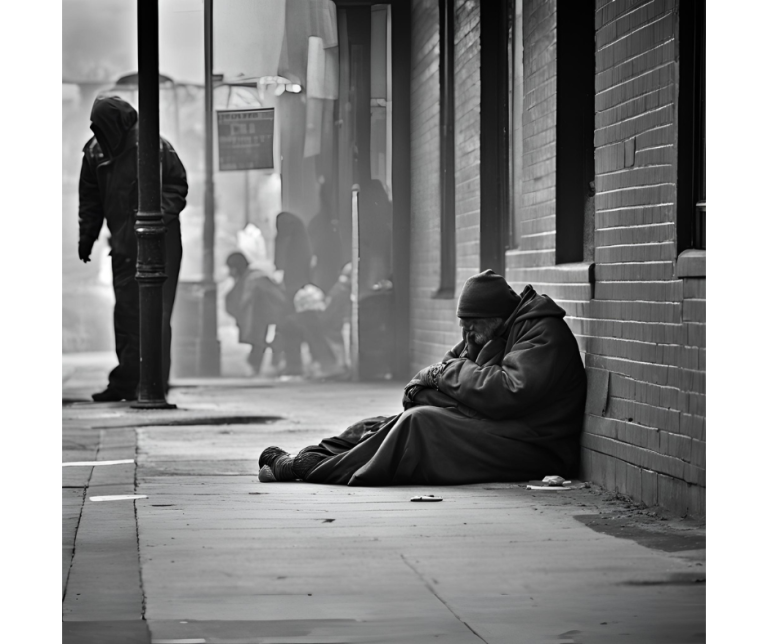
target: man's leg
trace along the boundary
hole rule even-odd
[[[326,337],[318,311],[305,311],[296,315],[302,329],[303,335],[309,347],[312,359],[318,362],[323,371],[329,371],[336,365],[336,359]]]
[[[167,278],[163,285],[162,349],[163,383],[167,395],[171,361],[171,342],[172,338],[171,319],[177,287],[182,255],[182,247],[178,221],[170,224],[166,235],[166,271]]]
[[[115,347],[119,365],[109,375],[109,382],[107,391],[94,395],[94,400],[103,401],[125,399],[132,400],[136,398],[136,390],[139,380],[139,304],[138,285],[135,279],[135,262],[130,258],[119,255],[112,255],[113,286],[115,295],[115,305],[113,319],[115,334]]]
[[[292,312],[285,317],[279,329],[281,334],[286,363],[284,373],[284,375],[303,375],[303,367],[301,351],[303,336],[301,327],[297,322],[295,312],[291,309]]]

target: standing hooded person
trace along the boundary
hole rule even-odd
[[[344,251],[339,230],[339,223],[338,214],[333,211],[331,201],[329,182],[324,182],[320,189],[320,198],[321,206],[320,210],[309,222],[307,229],[313,253],[316,259],[312,272],[312,283],[319,287],[323,292],[328,293],[337,281],[344,264]]]
[[[111,96],[96,99],[91,114],[91,129],[95,135],[85,144],[79,184],[79,258],[87,263],[105,219],[110,235],[113,283],[115,298],[114,320],[115,342],[118,364],[109,375],[107,389],[92,396],[96,402],[136,399],[140,372],[139,349],[139,289],[136,280],[137,241],[134,229],[138,207],[138,116],[136,110],[122,98]],[[170,368],[171,318],[182,254],[179,214],[185,208],[188,189],[185,169],[170,143],[161,137],[162,218],[166,228],[166,280],[163,285],[162,356],[164,385],[167,391]]]
[[[311,282],[311,270],[312,252],[310,240],[304,222],[295,214],[283,211],[276,216],[275,259],[275,269],[280,272],[285,290],[284,322],[278,326],[276,332],[279,334],[286,360],[285,375],[301,375],[303,371],[301,356],[302,332],[298,325],[289,320],[295,314],[294,297],[300,289]]]
[[[518,296],[502,277],[488,270],[469,278],[461,294],[457,310],[463,338],[441,361],[420,371],[404,389],[403,412],[394,416],[363,419],[337,436],[303,449],[293,458],[278,447],[269,447],[260,455],[260,481],[303,480],[307,482],[359,486],[422,484],[439,485],[529,480],[556,474],[572,476],[578,473],[580,436],[586,399],[586,376],[576,339],[564,319],[565,310],[529,286]]]

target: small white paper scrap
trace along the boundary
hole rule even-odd
[[[98,502],[108,501],[127,500],[144,499],[149,497],[146,495],[107,495],[103,496],[95,496],[89,497],[91,501]]]
[[[557,491],[570,490],[574,488],[569,487],[551,486],[543,486],[527,485],[525,489],[532,490]]]
[[[134,459],[124,459],[120,460],[100,461],[93,461],[71,462],[62,463],[62,467],[73,467],[78,466],[87,467],[108,465],[127,464],[132,464],[136,463]]]

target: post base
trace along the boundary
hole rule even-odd
[[[136,401],[129,407],[133,409],[152,410],[168,410],[177,409],[177,405],[163,401]]]

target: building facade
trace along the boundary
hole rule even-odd
[[[481,269],[494,268],[519,292],[527,283],[556,300],[567,312],[566,320],[577,337],[588,373],[589,391],[582,443],[582,477],[650,505],[660,505],[683,515],[705,515],[705,418],[706,328],[704,98],[704,4],[689,0],[501,0],[411,0],[410,135],[411,139],[410,350],[412,370],[440,359],[457,338],[456,299],[466,278]]]

